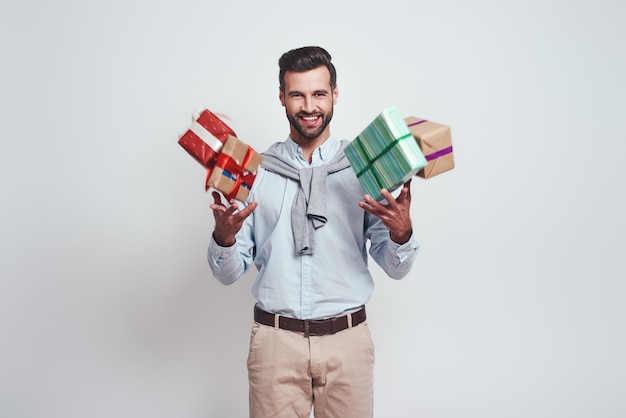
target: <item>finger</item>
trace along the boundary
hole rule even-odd
[[[236,202],[237,201],[232,201],[234,202],[231,202],[229,207],[224,211],[224,215],[230,216],[231,215],[238,210],[239,206]]]
[[[395,205],[395,200],[390,192],[386,189],[381,189],[380,194],[381,192],[381,196],[389,203],[387,204],[391,206]]]
[[[402,204],[410,200],[410,189],[406,187],[403,187],[400,193],[395,201],[398,204]]]
[[[404,185],[403,192],[406,188],[406,194],[409,199],[411,195],[411,185],[412,179],[409,179]]]
[[[226,211],[226,207],[220,203],[221,204],[215,204],[215,203],[210,205],[211,210],[212,210],[215,212],[224,212]]]
[[[217,191],[213,191],[212,194],[213,199],[215,204],[222,204],[221,195]]]
[[[363,204],[368,207],[372,209],[376,209],[380,210],[383,206],[376,200],[371,196],[367,194],[365,196],[364,194]]]
[[[258,202],[254,201],[249,204],[236,215],[242,220],[246,218],[255,210],[258,205]]]
[[[399,202],[405,203],[410,203],[411,199],[411,181],[413,180],[409,180],[404,186],[398,199],[396,200]]]

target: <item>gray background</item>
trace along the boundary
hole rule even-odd
[[[227,289],[212,278],[204,257],[213,223],[210,196],[203,192],[204,170],[176,144],[195,110],[204,106],[226,115],[239,137],[260,150],[286,137],[289,128],[278,100],[277,59],[285,50],[312,43],[329,49],[338,69],[340,94],[332,127],[337,136],[350,140],[384,108],[395,106],[402,112],[452,126],[457,168],[434,179],[413,181],[412,217],[422,250],[410,276],[394,282],[373,265],[377,287],[368,311],[377,349],[375,414],[380,417],[476,418],[626,417],[625,290],[624,118],[626,90],[624,3],[616,1],[528,2],[400,1],[237,2],[115,0],[111,1],[3,2],[0,8],[1,231],[0,250],[0,416],[9,418],[55,417],[242,417],[247,415],[247,381],[245,363],[252,314],[251,273]]]

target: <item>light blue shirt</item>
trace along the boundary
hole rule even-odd
[[[369,301],[375,284],[368,269],[368,240],[370,255],[391,278],[402,279],[410,270],[420,247],[412,235],[407,243],[400,245],[390,239],[389,232],[380,219],[361,209],[358,204],[363,198],[364,192],[353,171],[349,168],[329,175],[326,181],[327,223],[315,231],[315,249],[312,255],[297,255],[294,246],[291,217],[291,208],[300,183],[260,168],[246,203],[256,200],[258,205],[254,212],[247,218],[236,237],[236,245],[221,248],[212,237],[208,251],[208,261],[214,275],[223,284],[232,284],[254,264],[259,272],[252,287],[252,293],[260,308],[266,311],[300,319],[318,319],[330,317],[354,310]],[[311,165],[303,158],[301,148],[290,138],[279,145],[279,152],[299,167],[305,168],[326,164],[341,149],[341,143],[332,136],[313,153]]]

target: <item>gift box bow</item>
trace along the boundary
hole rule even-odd
[[[239,191],[242,186],[249,190],[251,187],[256,177],[256,174],[248,170],[247,168],[256,153],[252,147],[246,145],[246,150],[244,158],[240,161],[235,159],[230,155],[225,152],[222,152],[218,155],[214,165],[209,171],[207,179],[207,189],[209,188],[208,179],[213,168],[218,167],[222,170],[222,175],[227,177],[234,182],[234,183],[229,192],[225,193],[226,198],[230,201],[236,197]],[[231,140],[239,141],[235,136],[231,136],[228,140],[233,141]]]

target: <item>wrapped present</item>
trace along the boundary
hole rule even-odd
[[[213,188],[223,193],[229,201],[233,199],[245,201],[256,176],[257,170],[262,161],[263,157],[241,141],[237,139],[235,132],[218,117],[206,108],[194,115],[194,123],[179,139],[178,143],[198,162],[207,169],[205,183],[205,190]]]
[[[406,117],[405,121],[423,153],[427,161],[427,165],[416,174],[426,179],[450,170],[454,168],[453,150],[451,136],[451,131],[449,126],[444,125],[415,117]]]
[[[256,177],[257,171],[263,160],[263,156],[234,136],[229,136],[216,159],[215,164],[209,175],[207,182],[207,188],[213,188],[223,193],[229,201],[235,199],[244,202],[247,198],[251,187]]]
[[[213,167],[216,158],[229,135],[236,136],[233,130],[220,119],[207,109],[204,109],[194,116],[194,121],[192,125],[179,139],[178,143],[195,159],[205,168],[210,169]]]
[[[380,115],[362,131],[359,136],[344,148],[344,152],[366,193],[379,201],[382,197],[379,189],[395,190],[411,178],[427,164],[426,160],[407,125],[398,112],[396,108],[390,108],[382,111]]]

